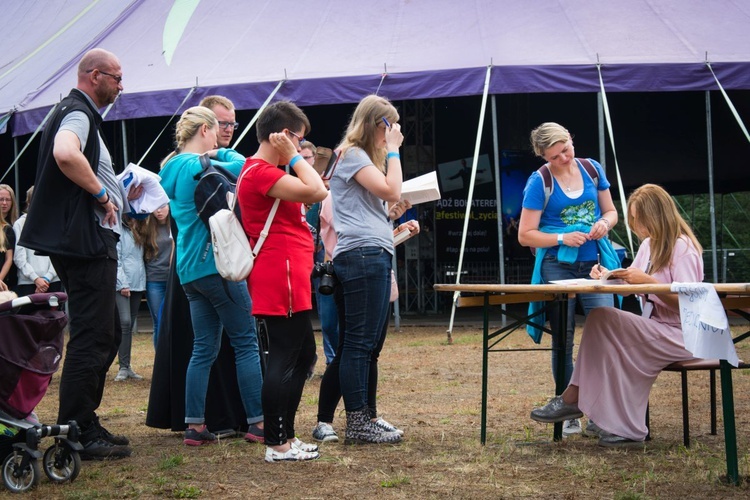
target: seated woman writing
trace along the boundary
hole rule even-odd
[[[558,422],[587,415],[590,420],[585,434],[599,437],[599,445],[607,447],[642,446],[648,432],[645,417],[650,390],[660,371],[669,364],[694,358],[684,347],[677,295],[668,293],[640,295],[643,312],[642,316],[609,307],[592,310],[585,323],[576,365],[569,385],[562,395],[554,397],[546,406],[531,411],[531,419],[542,422]],[[628,201],[628,223],[642,243],[631,267],[613,274],[630,284],[701,282],[703,278],[702,248],[685,220],[679,215],[676,205],[668,193],[657,185],[647,184],[634,191]],[[590,277],[597,279],[608,270],[594,266]]]

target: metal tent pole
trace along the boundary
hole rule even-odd
[[[714,187],[713,149],[712,136],[711,104],[710,99],[710,91],[705,91],[706,103],[707,148],[709,186],[710,223],[711,233],[712,274],[714,283],[718,283],[717,251],[716,238],[716,217],[715,210]]]

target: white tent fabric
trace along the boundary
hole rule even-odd
[[[343,0],[257,0],[250,2],[219,0],[146,1],[93,0],[2,0],[7,25],[0,60],[0,115],[16,111],[9,124],[14,135],[32,132],[50,108],[75,85],[76,64],[86,50],[97,46],[113,51],[122,61],[125,92],[109,115],[108,120],[171,115],[188,89],[198,84],[195,99],[217,91],[230,97],[240,109],[257,109],[279,81],[287,80],[277,97],[292,99],[303,105],[354,102],[377,88],[385,71],[381,93],[395,100],[481,94],[486,66],[494,67],[490,93],[560,92],[595,92],[599,89],[595,65],[600,61],[608,91],[706,90],[718,88],[705,64],[707,56],[720,81],[727,89],[750,88],[750,3],[741,0],[537,0],[528,3],[511,0],[383,0],[368,4]]]

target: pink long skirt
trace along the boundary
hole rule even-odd
[[[616,435],[635,440],[644,440],[647,434],[645,415],[651,387],[662,369],[673,362],[692,359],[692,354],[685,349],[682,332],[680,328],[616,309],[607,307],[592,310],[586,320],[575,366],[570,384],[579,387],[579,408],[602,429]]]

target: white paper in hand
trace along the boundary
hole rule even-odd
[[[140,197],[129,202],[130,210],[128,210],[126,203],[125,213],[131,212],[135,214],[149,214],[169,202],[169,198],[160,184],[161,179],[159,175],[132,163],[130,163],[121,174],[117,176],[118,181],[124,193],[126,193],[134,186],[143,186],[143,192]]]
[[[737,367],[739,362],[729,328],[728,322],[724,308],[713,286],[706,283],[675,283],[671,284],[671,291],[679,293],[679,304],[685,348],[697,358],[708,359],[725,359],[733,366]]]

